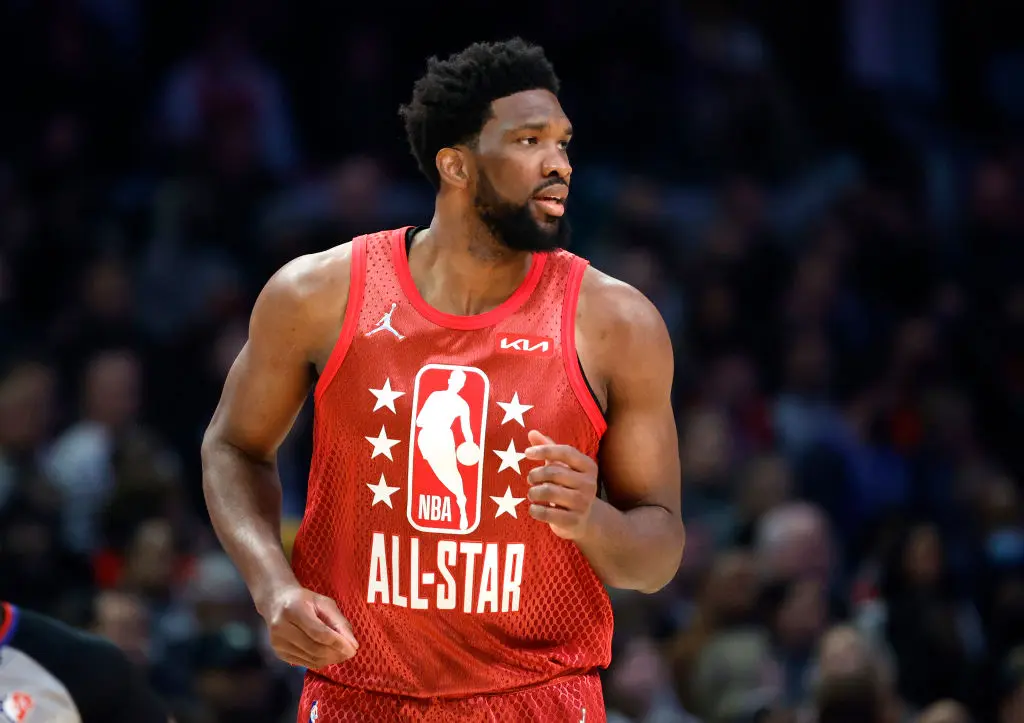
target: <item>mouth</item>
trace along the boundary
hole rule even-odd
[[[535,197],[530,200],[541,212],[550,216],[561,217],[564,213],[564,201],[558,199],[547,197]]]
[[[557,184],[548,187],[536,194],[531,200],[540,211],[550,216],[560,217],[565,213],[565,203],[568,193],[568,187],[561,184]]]

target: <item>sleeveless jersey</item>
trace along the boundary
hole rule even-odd
[[[574,340],[577,299],[586,261],[565,251],[535,254],[519,290],[497,308],[475,316],[448,315],[433,308],[420,296],[409,270],[404,228],[354,239],[350,291],[342,332],[315,390],[314,444],[306,511],[294,543],[292,565],[302,585],[336,600],[361,645],[354,659],[313,673],[343,686],[390,695],[443,699],[516,690],[609,665],[613,615],[606,591],[580,550],[528,514],[527,473],[538,463],[525,460],[528,430],[536,429],[595,458],[605,422],[580,370]]]

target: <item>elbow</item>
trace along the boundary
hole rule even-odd
[[[207,428],[201,443],[200,454],[201,461],[204,472],[208,470],[219,450],[223,449],[223,441],[212,426]]]
[[[659,592],[667,586],[676,576],[681,564],[684,552],[686,535],[684,526],[681,519],[677,519],[666,542],[661,547],[661,553],[655,556],[658,564],[652,565],[648,575],[635,586],[636,590],[644,594],[654,594]]]
[[[202,473],[202,483],[204,491],[209,492],[211,484],[223,476],[222,472],[234,462],[236,449],[220,432],[215,425],[211,425],[205,432],[201,443],[200,454]]]
[[[218,476],[212,473],[215,466],[218,450],[222,449],[222,442],[214,435],[208,429],[203,438],[200,450],[201,467],[202,471],[201,479],[203,492],[207,499],[211,489],[210,484]]]
[[[223,472],[243,466],[255,469],[274,468],[274,454],[254,451],[250,445],[240,445],[219,429],[216,424],[211,424],[205,433],[201,445],[200,454],[202,466],[204,487],[210,482],[221,476]]]

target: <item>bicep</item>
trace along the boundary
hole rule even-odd
[[[229,371],[208,434],[213,439],[236,447],[258,459],[271,459],[289,431],[307,396],[312,382],[309,370],[309,357],[301,316],[290,302],[268,285],[254,307],[248,339]]]
[[[609,374],[609,392],[608,427],[601,443],[599,459],[602,479],[609,503],[622,510],[647,505],[661,506],[673,513],[680,512],[681,478],[677,432],[671,396],[674,363],[671,341],[660,315],[645,299],[626,329],[615,335],[615,363]]]

